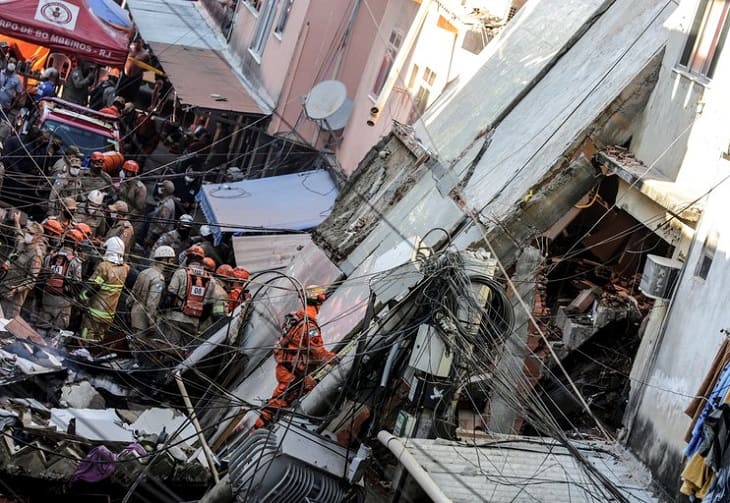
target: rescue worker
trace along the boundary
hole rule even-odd
[[[24,231],[20,225],[20,212],[14,212],[14,223],[16,231],[16,246],[13,253],[7,262],[9,265],[7,274],[0,285],[0,302],[5,318],[11,319],[19,315],[29,293],[33,288],[41,270],[43,260],[47,252],[47,244],[44,234],[43,226],[39,223],[28,220]]]
[[[117,194],[118,198],[127,203],[129,210],[129,218],[135,230],[135,235],[140,236],[143,229],[143,218],[146,213],[147,203],[147,187],[138,177],[140,169],[139,164],[133,160],[128,160],[123,163],[120,175],[121,180]]]
[[[212,230],[209,225],[202,225],[200,228],[200,235],[201,239],[198,243],[204,250],[206,254],[206,257],[210,257],[214,259],[218,263],[222,263],[222,258],[218,252],[214,244],[214,235]]]
[[[227,299],[229,299],[229,293],[231,289],[231,278],[233,271],[233,267],[227,264],[223,264],[216,269],[216,273],[218,280],[218,282],[225,291],[226,291]],[[229,306],[229,302],[227,300],[226,306],[226,310],[229,315],[232,312]]]
[[[152,253],[158,246],[171,246],[175,251],[178,258],[190,245],[190,235],[193,223],[193,216],[186,214],[180,217],[176,228],[163,234],[157,239],[152,247]],[[185,262],[183,255],[179,261],[180,265]]]
[[[61,210],[60,200],[64,198],[70,198],[75,200],[80,197],[82,190],[82,186],[80,174],[81,166],[81,159],[77,157],[72,157],[69,161],[68,170],[55,176],[49,198],[49,214],[58,214]]]
[[[238,266],[230,270],[230,286],[228,298],[228,311],[232,312],[248,298],[249,298],[248,290],[245,288],[250,276],[249,272],[243,268]]]
[[[81,232],[84,237],[84,240],[90,240],[93,236],[93,232],[91,228],[87,223],[79,222],[74,224],[72,228]]]
[[[45,282],[43,289],[40,314],[40,327],[46,330],[54,329],[59,330],[66,330],[69,325],[73,300],[82,280],[82,262],[76,255],[77,248],[83,239],[81,232],[72,229],[66,232],[62,240],[62,247],[57,251],[53,251],[45,257],[43,267]],[[56,220],[49,220],[45,225],[49,225]]]
[[[88,225],[92,233],[92,237],[103,234],[105,223],[105,218],[103,208],[104,195],[99,190],[94,190],[89,193],[86,201],[81,206],[77,212],[76,217],[77,221]]]
[[[68,172],[71,165],[71,161],[75,159],[78,160],[80,166],[83,155],[78,147],[74,145],[63,148],[63,154],[52,166],[50,175],[55,177]]]
[[[125,104],[125,99],[120,96],[115,97],[110,105],[100,109],[99,112],[116,117],[120,117]]]
[[[163,308],[167,310],[164,316],[165,324],[170,331],[166,331],[169,343],[183,350],[194,343],[197,336],[201,320],[207,316],[213,307],[212,292],[210,285],[211,277],[204,269],[202,264],[204,253],[201,247],[194,245],[187,250],[185,267],[178,268],[172,276],[163,303]],[[216,313],[217,317],[224,313]]]
[[[130,267],[124,263],[124,245],[121,239],[117,237],[111,237],[104,244],[105,252],[101,261],[88,281],[79,297],[83,303],[89,303],[82,323],[81,336],[82,340],[100,342],[113,322],[118,302]]]
[[[88,173],[81,177],[81,183],[82,187],[80,200],[85,200],[88,194],[93,191],[108,192],[112,190],[113,186],[113,182],[111,176],[102,169],[104,164],[104,155],[100,152],[96,151],[91,154]]]
[[[175,201],[173,196],[175,188],[174,184],[171,180],[166,180],[157,187],[155,197],[159,199],[156,207],[147,215],[149,224],[145,234],[144,247],[148,250],[161,235],[173,229],[175,216]]]
[[[158,308],[165,292],[166,283],[165,278],[165,272],[174,262],[176,255],[173,249],[168,246],[161,246],[154,251],[152,266],[144,270],[138,275],[127,300],[130,311],[131,326],[134,331],[133,347],[137,349],[144,347],[143,341],[150,335],[147,331],[158,323]]]
[[[130,253],[133,249],[134,243],[134,229],[127,217],[128,213],[128,206],[126,202],[120,200],[112,204],[108,207],[113,224],[106,235],[106,239],[116,236],[122,240],[125,248],[125,259],[128,259]]]
[[[59,206],[59,210],[55,219],[60,222],[65,230],[73,226],[74,222],[75,213],[78,207],[76,200],[69,197],[67,197],[62,199]]]
[[[208,329],[216,320],[227,314],[228,293],[221,283],[219,278],[215,276],[216,268],[216,262],[211,258],[206,256],[203,260],[203,265],[204,269],[211,278],[210,283],[211,294],[210,299],[212,306],[211,316],[208,317],[201,322],[199,330],[201,333]]]
[[[276,377],[278,384],[256,422],[255,427],[260,428],[269,423],[278,409],[285,407],[315,387],[317,381],[309,375],[324,364],[337,364],[340,360],[338,356],[324,347],[320,328],[317,322],[319,308],[326,298],[324,289],[317,286],[310,286],[305,291],[306,304],[304,309],[288,315],[282,327],[282,335],[274,348],[274,356],[276,363]]]

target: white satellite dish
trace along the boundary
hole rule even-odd
[[[327,120],[336,113],[340,109],[347,99],[346,88],[342,82],[335,80],[328,80],[316,84],[308,94],[304,101],[304,108],[308,118],[315,120]]]
[[[350,98],[346,98],[344,102],[336,112],[326,119],[318,121],[323,129],[331,131],[336,131],[342,129],[346,126],[352,111],[353,102]]]

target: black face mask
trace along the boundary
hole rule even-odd
[[[70,220],[72,219],[74,215],[70,212],[65,210],[64,209],[63,214],[64,219]]]
[[[90,167],[90,174],[95,175],[99,175],[101,172],[101,168],[92,164]]]
[[[178,230],[178,234],[184,239],[188,237],[190,233],[190,228],[179,228]]]

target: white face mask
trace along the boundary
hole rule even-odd
[[[73,176],[78,176],[80,172],[80,169],[75,167],[70,167],[69,172],[70,175]]]
[[[116,220],[118,216],[119,215],[115,212],[111,212],[110,215],[111,219]]]
[[[25,233],[24,236],[24,240],[25,244],[31,244],[33,240],[34,237],[33,234],[29,233]]]
[[[120,180],[124,180],[126,177],[126,172],[122,170],[119,174],[119,178]]]
[[[194,180],[194,178],[189,176],[185,176],[185,181],[188,183],[192,183]]]
[[[157,192],[160,196],[161,195],[164,193],[163,187],[159,187],[157,188]]]

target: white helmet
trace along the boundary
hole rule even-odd
[[[200,228],[200,236],[205,237],[212,235],[212,230],[209,225],[202,225]]]
[[[194,219],[191,215],[187,214],[184,214],[180,217],[179,222],[182,227],[191,227],[194,220]]]
[[[103,202],[104,196],[104,195],[101,191],[97,190],[93,190],[88,193],[87,198],[89,202],[98,206],[101,206]]]
[[[175,252],[173,248],[169,246],[163,245],[156,248],[153,255],[153,259],[168,258],[175,258]]]
[[[104,244],[106,254],[114,254],[123,255],[125,251],[125,247],[124,243],[121,238],[115,236],[106,240]]]

